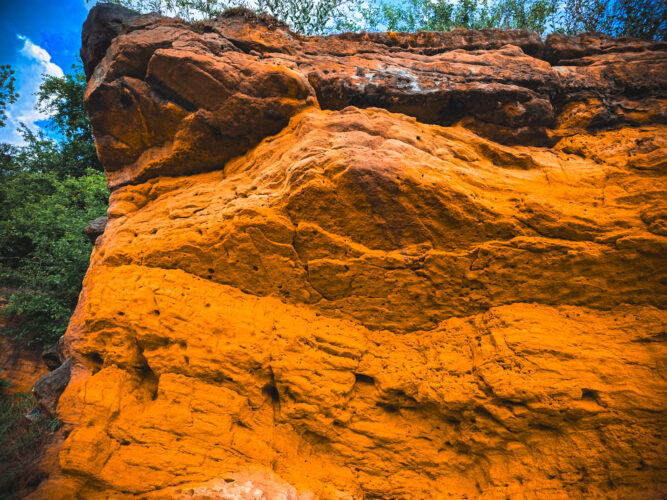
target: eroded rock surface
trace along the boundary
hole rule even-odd
[[[84,234],[88,237],[90,242],[94,244],[99,236],[103,234],[106,227],[107,222],[108,218],[106,216],[102,216],[88,222],[88,223],[84,229]]]
[[[304,39],[274,21],[238,16],[195,25],[154,15],[125,17],[103,58],[85,61],[91,73],[86,102],[112,193],[106,228],[97,241],[80,300],[64,341],[72,379],[57,408],[67,437],[59,453],[59,468],[34,496],[45,498],[230,498],[247,493],[247,498],[659,498],[666,487],[666,301],[665,106],[667,73],[665,45],[590,36],[540,38],[522,31],[339,35]]]
[[[0,376],[4,381],[9,383],[9,385],[3,386],[1,390],[7,394],[23,392],[29,393],[33,386],[43,375],[47,374],[49,370],[42,360],[40,354],[39,350],[27,348],[25,341],[18,341],[7,335],[2,331],[5,325],[4,318],[0,320]]]

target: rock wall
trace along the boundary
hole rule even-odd
[[[532,498],[661,498],[666,486],[666,297],[667,205],[665,201],[667,44],[588,36],[540,38],[529,31],[454,31],[450,33],[363,33],[304,38],[272,19],[240,14],[194,25],[155,15],[140,16],[119,7],[97,6],[84,26],[82,55],[89,77],[86,104],[112,192],[106,228],[97,239],[79,303],[65,338],[72,361],[71,381],[58,406],[64,429],[58,467],[34,498],[312,498],[335,499]]]
[[[0,378],[11,385],[4,386],[0,386],[0,396],[23,392],[29,393],[34,385],[41,377],[49,372],[41,357],[41,350],[27,348],[25,341],[18,341],[4,334],[5,322],[4,318],[0,320]]]

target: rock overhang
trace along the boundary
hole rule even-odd
[[[230,158],[243,154],[264,138],[283,130],[291,117],[309,106],[338,111],[348,106],[377,107],[412,116],[424,123],[443,125],[461,124],[497,142],[519,145],[552,146],[570,132],[560,129],[558,120],[573,102],[597,99],[601,106],[591,123],[608,128],[624,124],[637,102],[647,97],[664,100],[667,69],[665,43],[615,40],[601,35],[562,36],[551,35],[543,42],[536,33],[523,30],[456,30],[446,33],[371,33],[302,37],[290,31],[285,25],[245,14],[191,24],[153,14],[140,16],[117,6],[103,5],[94,7],[84,30],[82,54],[90,81],[86,99],[101,160],[108,170],[110,187],[139,182],[157,175],[178,175],[222,168]]]

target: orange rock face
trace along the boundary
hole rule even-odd
[[[58,406],[66,438],[59,452],[59,467],[35,494],[36,498],[305,498],[339,499],[528,498],[658,498],[665,491],[667,402],[665,324],[667,207],[665,203],[667,54],[664,45],[586,37],[551,37],[544,45],[534,33],[508,31],[343,35],[302,38],[269,21],[227,17],[194,27],[165,17],[127,15],[107,48],[99,40],[84,47],[91,75],[86,101],[112,192],[106,230],[97,240],[82,294],[65,339],[72,362],[72,379]]]
[[[8,394],[23,392],[29,393],[34,385],[41,377],[49,372],[47,367],[42,360],[39,350],[26,348],[25,344],[10,337],[0,334],[0,377],[12,385],[4,387],[3,391]],[[0,320],[0,332],[5,325],[3,320]]]

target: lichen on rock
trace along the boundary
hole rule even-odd
[[[89,79],[85,102],[112,193],[106,226],[97,238],[81,297],[64,339],[72,377],[57,406],[66,439],[59,449],[59,465],[33,498],[222,498],[245,491],[248,498],[597,498],[658,498],[665,489],[666,343],[665,335],[667,206],[665,202],[667,57],[666,45],[593,36],[540,38],[531,32],[494,30],[407,34],[362,33],[303,38],[280,24],[241,16],[215,19],[196,26],[153,14],[144,16],[93,7],[81,49]]]

